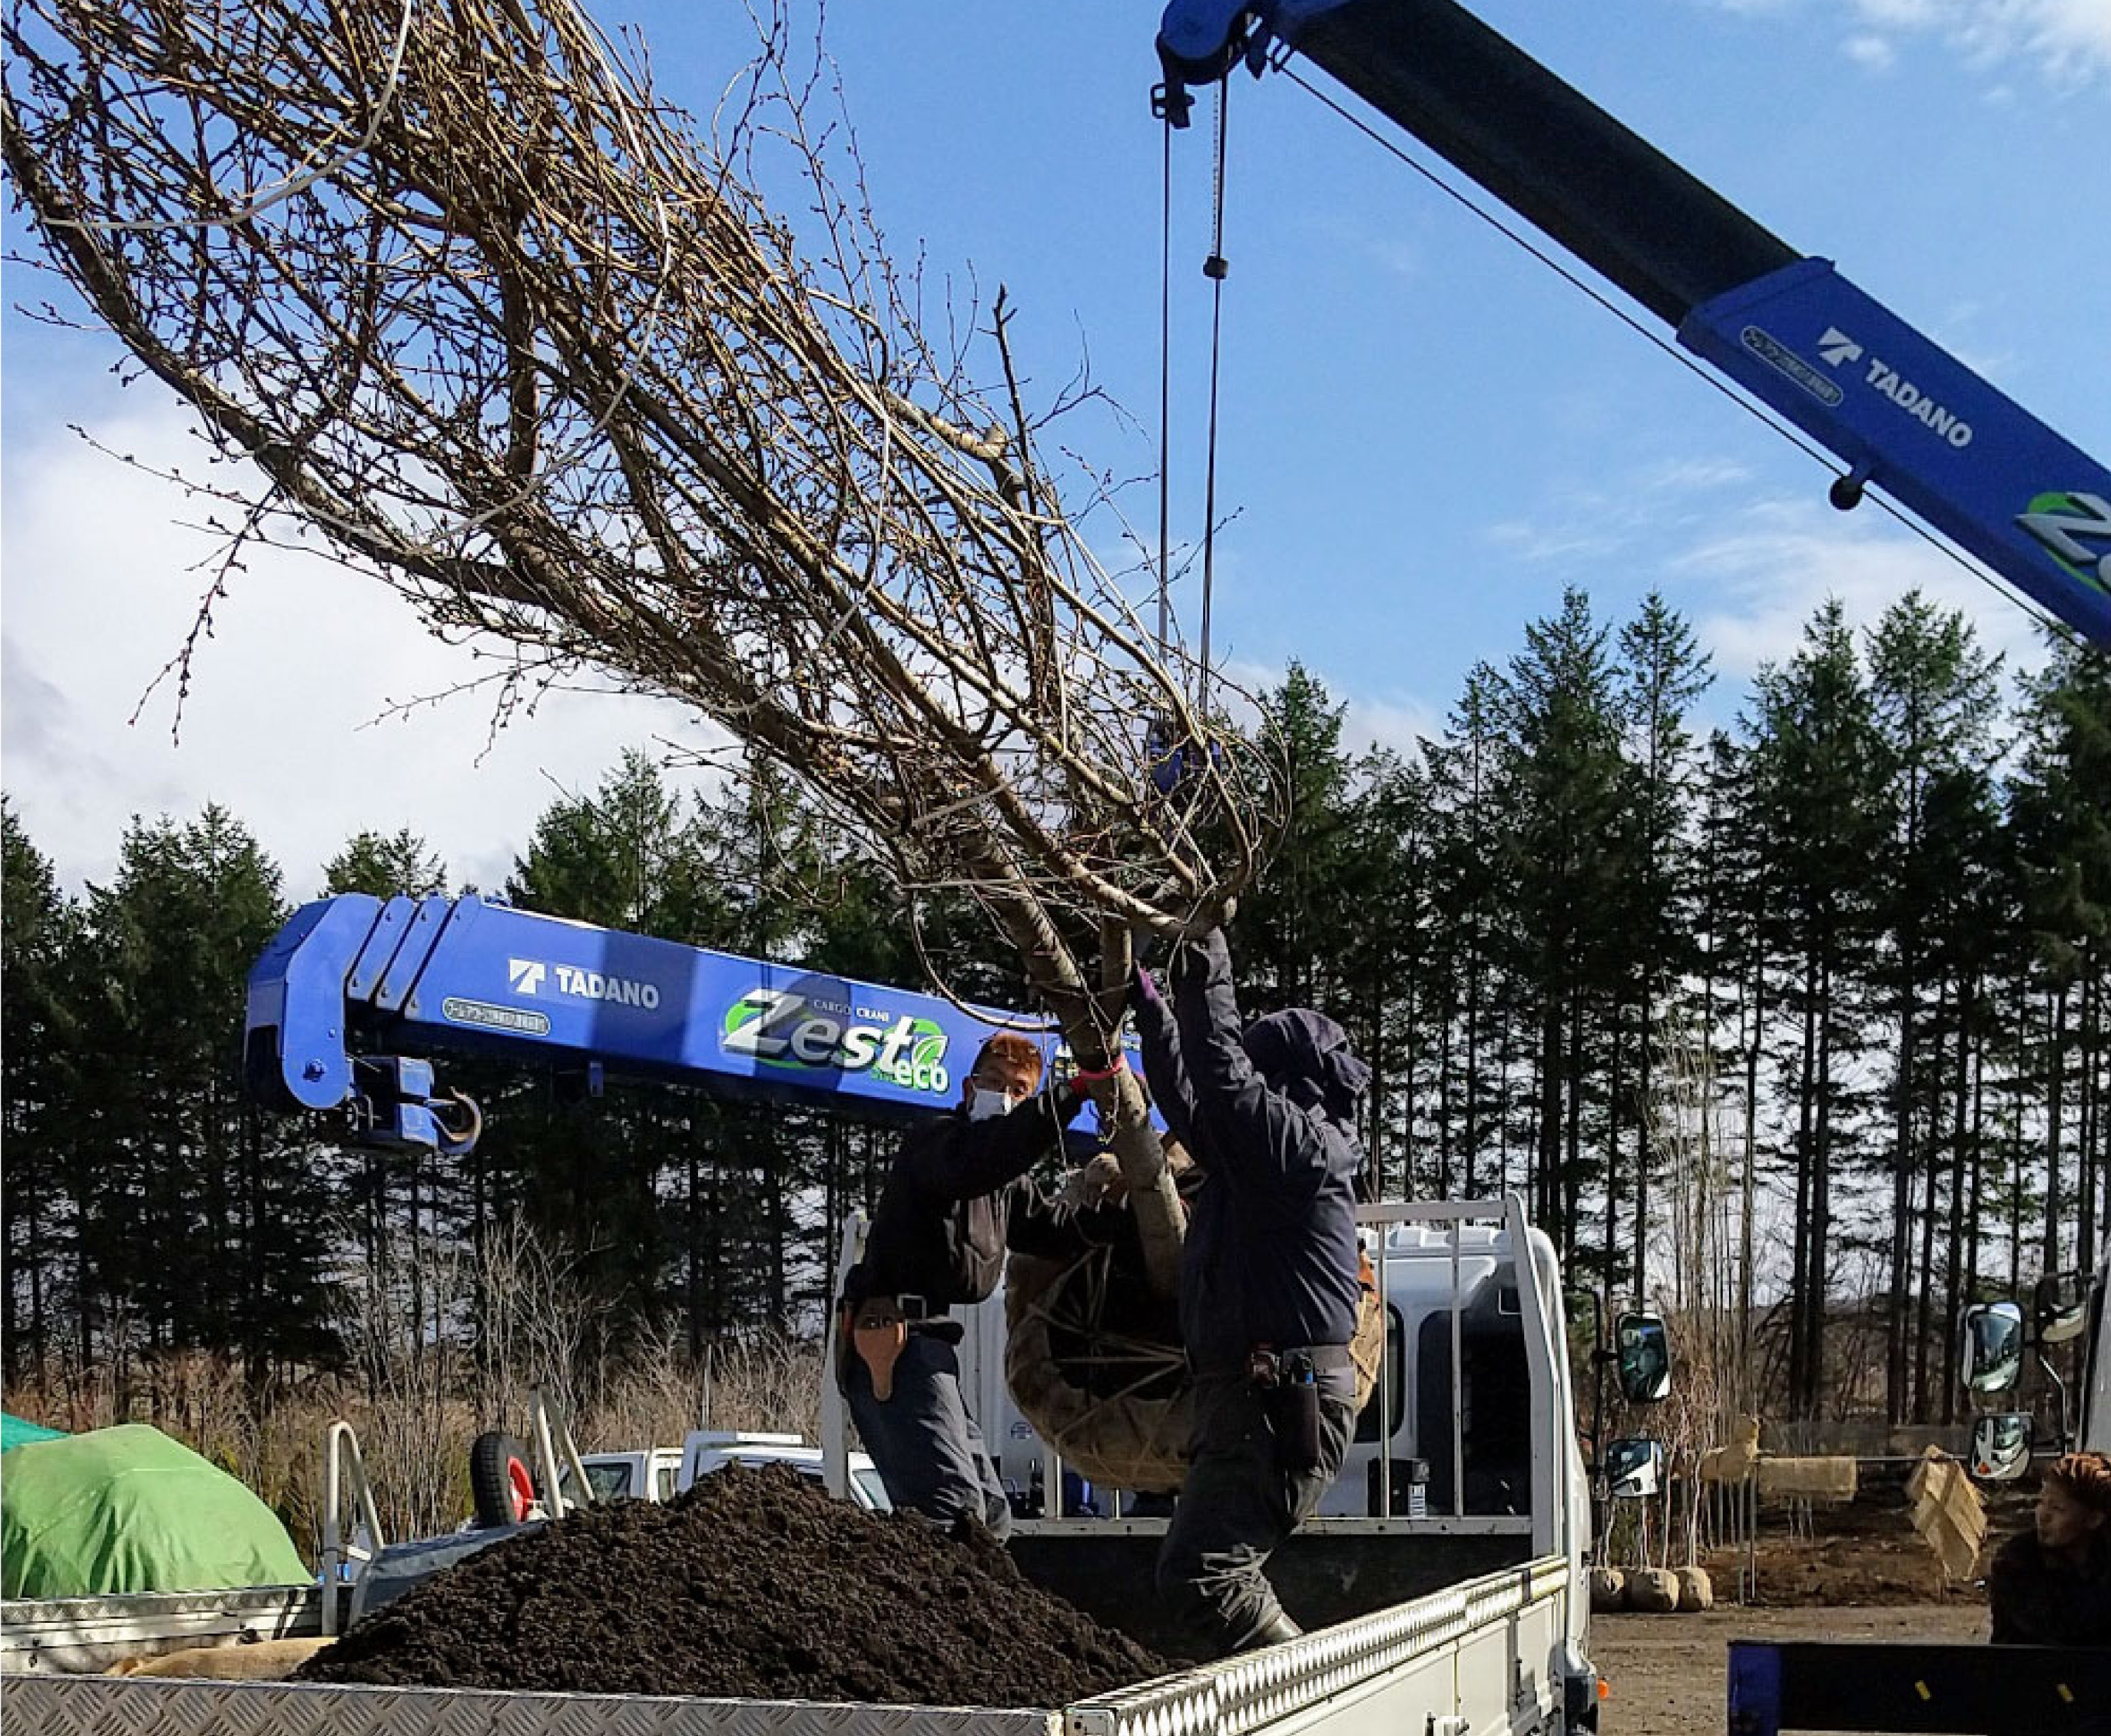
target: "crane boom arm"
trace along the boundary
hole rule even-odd
[[[348,1111],[355,1137],[375,1143],[461,1150],[474,1138],[451,1118],[452,1100],[435,1093],[431,1057],[486,1056],[597,1077],[605,1071],[729,1091],[829,1101],[871,1114],[897,1115],[950,1108],[983,1041],[999,1027],[1043,1031],[1041,1022],[996,1011],[969,1011],[942,998],[515,909],[476,897],[382,899],[346,893],[302,907],[251,971],[244,1057],[248,1091],[261,1102],[279,1110]],[[1037,1037],[1053,1064],[1060,1058],[1055,1034]]]
[[[1824,446],[1848,467],[1832,488],[1834,504],[1850,507],[1871,483],[2099,645],[2111,647],[2111,472],[1845,278],[1825,259],[1804,257],[1452,0],[1175,0],[1164,11],[1157,47],[1166,80],[1157,100],[1174,125],[1186,124],[1189,85],[1223,77],[1242,60],[1258,75],[1278,52],[1294,51],[1429,146],[1674,329],[1679,343]]]

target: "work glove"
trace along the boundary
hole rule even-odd
[[[1116,1158],[1111,1152],[1101,1152],[1069,1174],[1060,1197],[1064,1204],[1078,1211],[1088,1211],[1101,1205],[1118,1201],[1125,1197],[1127,1185]]]

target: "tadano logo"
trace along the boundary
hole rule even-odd
[[[1836,327],[1828,326],[1818,345],[1821,359],[1836,368],[1848,361],[1860,360],[1864,352],[1863,347]]]
[[[508,958],[509,985],[516,994],[539,996],[550,974],[554,971],[556,992],[563,997],[655,1010],[661,1000],[658,986],[648,981],[618,977],[561,963],[550,965],[540,961]]]

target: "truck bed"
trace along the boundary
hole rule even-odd
[[[1431,1720],[1464,1717],[1475,1734],[1535,1730],[1563,1704],[1559,1659],[1572,1588],[1568,1562],[1551,1556],[1321,1630],[1280,1647],[1167,1676],[1101,1700],[1061,1707],[1004,1710],[200,1681],[19,1673],[0,1678],[0,1716],[47,1736],[279,1736],[279,1732],[329,1730],[335,1736],[469,1736],[503,1729],[511,1736],[560,1736],[615,1730],[635,1736],[893,1736],[913,1728],[918,1736],[1223,1736],[1287,1723],[1326,1723],[1331,1736],[1392,1736],[1431,1729]]]

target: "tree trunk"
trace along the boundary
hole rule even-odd
[[[1623,1280],[1627,1275],[1617,1254],[1619,1218],[1618,1169],[1623,1054],[1621,1026],[1616,1012],[1612,1032],[1605,1167],[1602,1270],[1605,1284],[1610,1287],[1617,1275]],[[1639,1302],[1643,1293],[1638,1271],[1632,1293]]]
[[[1807,1370],[1808,1313],[1811,1307],[1809,1279],[1816,1160],[1816,1074],[1818,1064],[1817,962],[1814,955],[1805,957],[1803,1030],[1800,1076],[1796,1174],[1796,1203],[1793,1241],[1788,1381],[1791,1404],[1798,1416],[1805,1416],[1809,1384]]]
[[[2080,1222],[2076,1265],[2093,1266],[2096,1247],[2097,1174],[2095,1155],[2097,1124],[2100,1117],[2097,1057],[2102,988],[2092,943],[2085,954],[2083,993],[2078,1043],[2081,1062],[2077,1119],[2077,1177],[2081,1190]]]
[[[1820,1005],[1823,1010],[1818,1023],[1818,1084],[1816,1126],[1811,1194],[1812,1225],[1809,1243],[1810,1275],[1806,1289],[1806,1415],[1814,1418],[1820,1415],[1823,1394],[1826,1315],[1829,1279],[1830,1188],[1833,1104],[1831,1082],[1833,981],[1831,942],[1828,935],[1821,979]]]
[[[1886,1418],[1892,1426],[1904,1420],[1908,1354],[1907,1329],[1911,1295],[1909,1207],[1914,1150],[1913,1106],[1914,1044],[1916,1038],[1914,971],[1910,952],[1900,962],[1901,983],[1899,1015],[1899,1048],[1894,1081],[1895,1106],[1893,1131],[1890,1297],[1886,1323]]]
[[[1964,1185],[1969,1134],[1968,1106],[1971,1036],[1976,1020],[1977,984],[1968,982],[1959,984],[1959,1016],[1952,1084],[1952,1143],[1945,1268],[1945,1283],[1941,1382],[1944,1425],[1951,1425],[1956,1420],[1955,1324],[1962,1298],[1963,1243],[1964,1230]]]
[[[1570,1252],[1559,1225],[1556,1184],[1559,1161],[1560,1104],[1560,1073],[1562,1011],[1559,1000],[1550,998],[1541,1016],[1538,1120],[1533,1185],[1535,1214],[1566,1258]]]
[[[1754,1297],[1755,1246],[1757,1083],[1764,1014],[1765,978],[1764,960],[1758,957],[1757,942],[1750,972],[1750,1025],[1746,1041],[1745,1111],[1743,1133],[1743,1160],[1741,1192],[1740,1270],[1738,1276],[1738,1339],[1743,1356],[1750,1357],[1754,1343]]]
[[[2061,1269],[2060,1241],[2062,1202],[2060,1190],[2060,1166],[2066,1065],[2066,1016],[2068,989],[2062,984],[2053,996],[2047,1091],[2046,1179],[2043,1268],[2048,1273]]]

